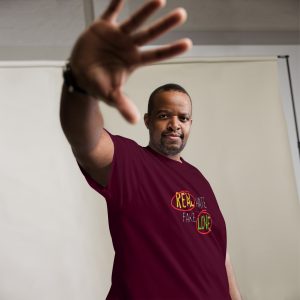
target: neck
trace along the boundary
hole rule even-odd
[[[169,155],[162,152],[158,149],[156,149],[153,145],[152,146],[150,142],[148,146],[156,152],[163,156],[178,162],[182,163],[181,159],[180,158],[180,153],[173,155]]]

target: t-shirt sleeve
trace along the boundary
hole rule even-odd
[[[132,167],[132,161],[135,154],[138,155],[139,150],[139,146],[134,141],[124,137],[117,135],[112,134],[106,130],[110,136],[113,142],[114,146],[114,151],[113,158],[108,180],[107,185],[103,186],[94,180],[84,169],[77,161],[79,167],[86,180],[90,186],[104,197],[107,201],[114,197],[114,194],[121,189],[122,189],[123,185],[124,178],[126,178],[126,173],[130,172],[130,168]]]
[[[107,190],[107,186],[103,186],[95,181],[84,169],[77,160],[77,163],[79,167],[80,170],[84,176],[89,185],[95,190],[106,198],[110,195],[109,194]]]

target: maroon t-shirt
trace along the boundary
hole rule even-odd
[[[211,187],[200,171],[181,158],[181,162],[173,160],[161,155],[148,147],[142,147],[130,139],[115,135],[111,135],[114,145],[114,155],[108,185],[103,187],[95,182],[85,171],[81,169],[89,184],[97,191],[106,198],[108,210],[109,226],[115,252],[115,256],[112,274],[112,286],[106,299],[111,300],[230,300],[227,275],[225,267],[226,247],[226,229],[224,220]]]

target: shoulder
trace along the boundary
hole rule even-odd
[[[195,176],[200,177],[203,181],[209,185],[210,185],[208,180],[207,179],[204,175],[203,172],[200,171],[199,168],[198,168],[190,163],[189,163],[186,161],[185,160],[186,165],[189,170],[189,172]]]
[[[139,146],[137,142],[136,142],[132,139],[119,135],[110,133],[109,131],[105,129],[106,131],[110,136],[113,141],[113,142],[122,143],[131,144],[137,146]]]
[[[184,162],[187,168],[189,168],[190,171],[195,173],[196,174],[201,175],[203,176],[199,169],[195,166],[185,160],[184,161]]]
[[[124,155],[127,154],[129,153],[125,151],[134,150],[138,150],[142,148],[137,142],[132,139],[119,135],[117,135],[113,134],[106,130],[106,131],[109,135],[114,145],[115,151],[116,152],[122,152]]]

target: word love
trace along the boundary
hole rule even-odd
[[[207,234],[211,231],[212,223],[212,219],[210,215],[206,210],[202,210],[199,214],[197,218],[196,224],[196,228],[198,232],[198,233],[203,234]]]

